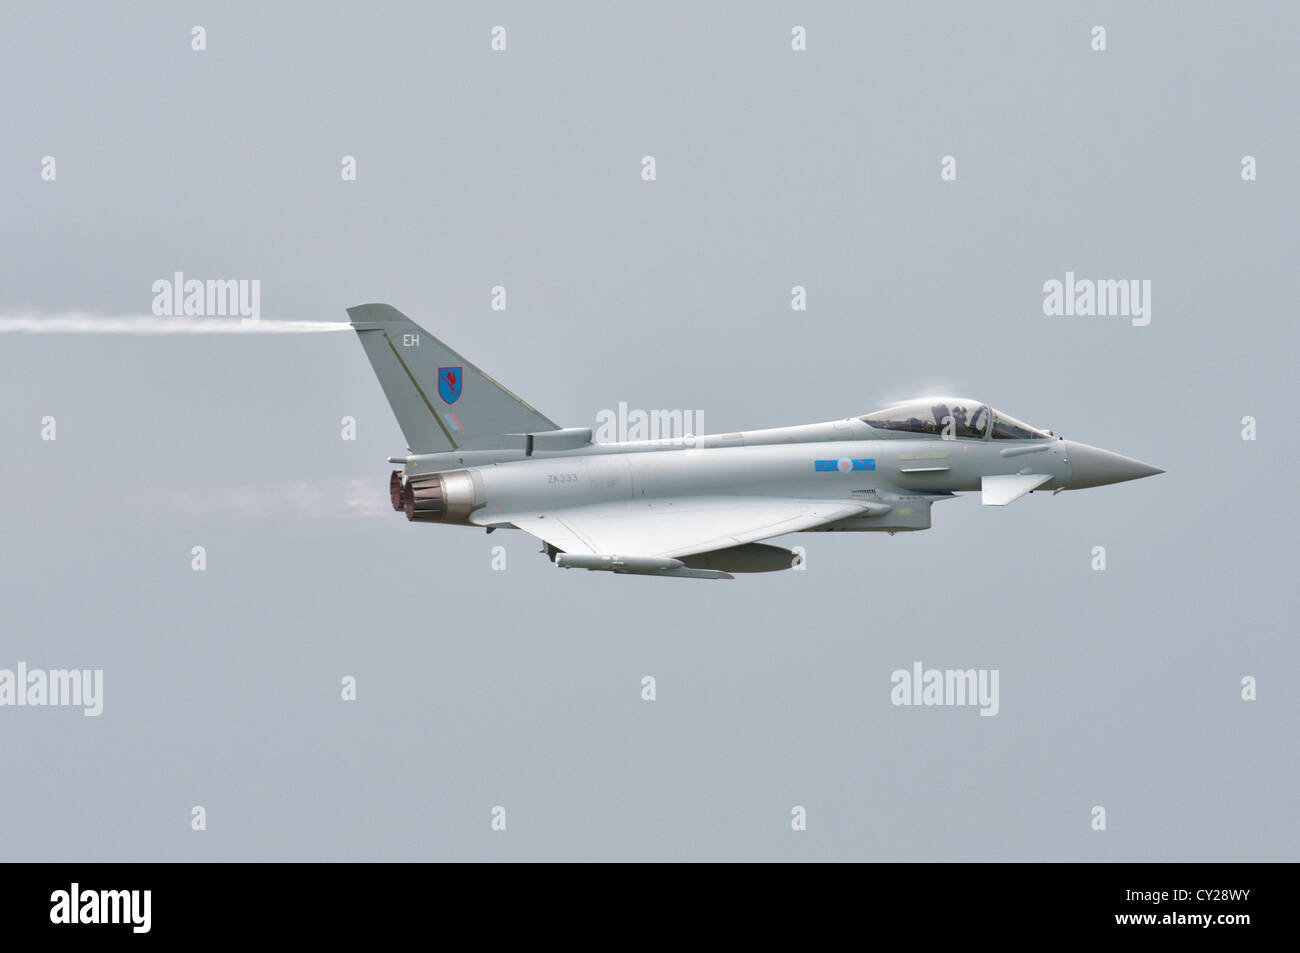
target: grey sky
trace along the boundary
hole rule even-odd
[[[9,859],[1296,859],[1297,703],[1294,396],[1298,9],[1289,4],[693,4],[183,5],[5,7],[0,13],[0,74],[7,106],[0,160],[0,311],[147,313],[158,277],[259,278],[266,318],[341,321],[349,304],[387,300],[564,426],[589,426],[603,407],[700,409],[711,432],[834,419],[922,393],[968,393],[1035,425],[1166,468],[1151,480],[984,509],[973,496],[937,506],[928,533],[804,535],[809,570],[715,583],[555,571],[524,534],[412,525],[386,509],[388,457],[403,440],[354,335],[1,338],[0,666],[103,668],[105,712],[0,707],[5,774],[0,856]],[[1000,669],[1001,713],[892,707],[889,674],[912,664]],[[1152,322],[1043,316],[1042,283],[1065,275],[1152,280]],[[488,309],[491,286],[508,287],[508,311]],[[492,25],[507,27],[508,52],[489,51]],[[808,288],[808,312],[790,311],[791,286]],[[488,830],[494,804],[508,808],[507,832]],[[357,157],[358,181],[340,181],[341,156]],[[342,676],[358,678],[358,701],[339,700]],[[1240,700],[1242,676],[1258,678],[1259,701]],[[808,51],[790,51],[793,25],[808,28]],[[794,804],[808,808],[808,831],[790,831]],[[1258,182],[1241,181],[1242,156],[1257,157]],[[208,571],[190,571],[192,546],[206,546]],[[190,831],[191,806],[207,808],[208,830]],[[1093,25],[1107,27],[1107,52],[1089,49]],[[640,180],[641,156],[656,157],[658,181]],[[957,181],[940,181],[942,156],[957,157]],[[490,571],[495,544],[507,546],[508,571]],[[644,674],[657,677],[658,701],[640,700]],[[1259,440],[1240,439],[1244,415],[1259,419]],[[189,49],[194,24],[207,28],[207,51]],[[357,441],[340,440],[342,416],[357,418]],[[1090,570],[1093,546],[1107,547],[1108,570]],[[1108,810],[1104,834],[1088,828],[1096,804]],[[57,158],[57,181],[40,181],[44,155]],[[39,439],[44,416],[57,417],[57,441]]]

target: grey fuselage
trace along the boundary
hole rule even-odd
[[[599,444],[586,443],[590,431],[572,430],[560,441],[575,444],[562,450],[533,447],[530,455],[522,438],[520,448],[428,454],[392,459],[405,465],[407,476],[463,469],[469,471],[474,497],[473,516],[445,521],[492,527],[494,516],[625,500],[635,507],[637,502],[690,496],[775,497],[809,500],[851,500],[866,505],[865,515],[844,520],[824,530],[894,531],[928,529],[930,504],[955,492],[980,490],[983,477],[1033,473],[1050,477],[1037,489],[1058,490],[1069,487],[1071,472],[1067,442],[1057,437],[1023,440],[932,436],[874,428],[856,417],[824,423],[668,440]]]
[[[373,303],[348,308],[349,317],[406,439],[408,456],[388,458],[403,468],[389,474],[390,503],[413,522],[520,529],[539,539],[557,567],[697,578],[731,578],[729,572],[766,572],[793,567],[795,554],[765,541],[796,532],[921,530],[930,528],[932,504],[962,491],[979,491],[982,505],[1005,506],[1036,490],[1080,489],[1139,479],[1162,470],[1110,451],[1065,440],[975,400],[949,396],[918,397],[855,417],[790,427],[634,442],[593,444],[591,429],[561,427],[389,304]]]

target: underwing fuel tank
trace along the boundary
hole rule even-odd
[[[795,565],[796,553],[783,547],[758,543],[750,543],[702,553],[679,557],[688,568],[711,569],[735,573],[756,573],[778,571],[790,569]]]
[[[578,568],[636,574],[665,574],[703,578],[730,578],[730,573],[753,573],[779,571],[793,568],[797,557],[795,552],[778,546],[752,543],[676,558],[654,557],[629,557],[614,555],[558,554],[554,561],[559,568]]]
[[[733,579],[728,572],[687,567],[682,560],[663,557],[632,556],[627,557],[611,554],[576,554],[560,553],[555,558],[556,567],[568,569],[582,569],[639,575],[660,575],[698,578]]]

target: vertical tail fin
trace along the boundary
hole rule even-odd
[[[348,308],[348,314],[412,453],[440,452],[456,449],[491,449],[511,445],[504,435],[556,430],[557,425],[390,305],[375,303]]]

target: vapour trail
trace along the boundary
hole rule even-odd
[[[300,321],[265,319],[249,323],[238,317],[172,317],[148,315],[108,316],[85,312],[63,312],[50,314],[26,313],[0,315],[0,333],[51,334],[103,334],[136,335],[194,334],[269,334],[318,333],[350,330],[351,325],[346,322]]]

